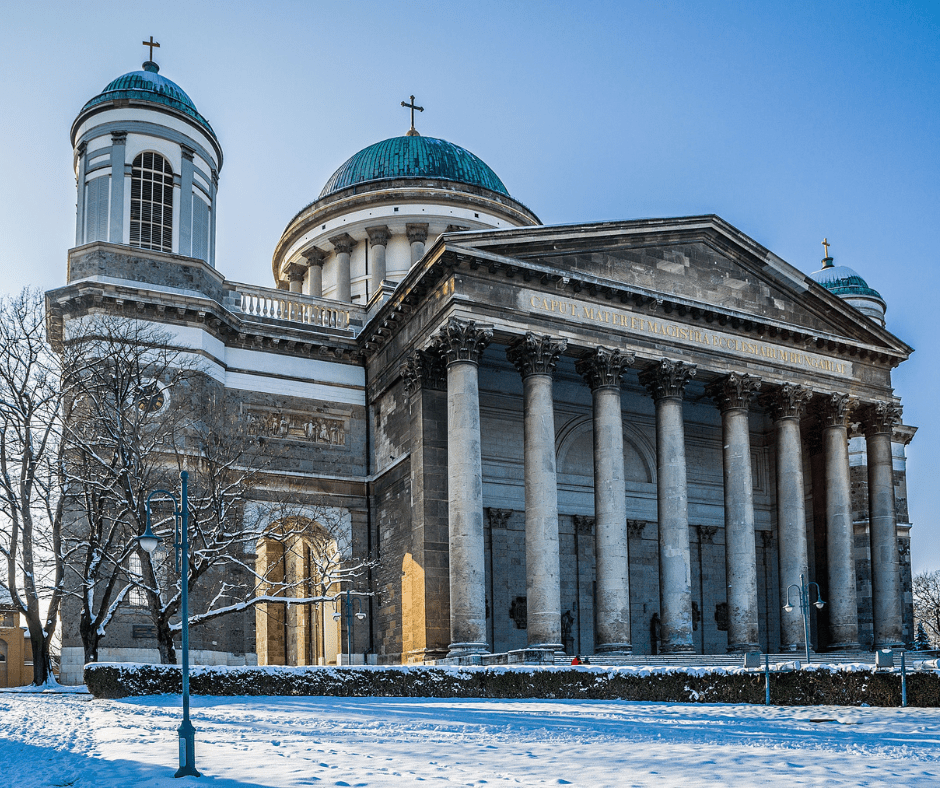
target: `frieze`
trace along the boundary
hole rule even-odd
[[[783,370],[792,371],[799,369],[844,377],[853,377],[853,366],[850,362],[764,341],[636,313],[626,308],[618,308],[562,297],[553,297],[537,291],[525,289],[519,291],[518,306],[526,312],[553,316],[580,326],[602,329],[639,337],[646,336],[691,348],[711,348],[740,359],[773,362]]]
[[[348,421],[344,418],[336,418],[314,413],[281,409],[257,409],[249,408],[242,411],[245,417],[248,434],[271,439],[301,441],[318,444],[342,447],[347,446],[348,434]]]

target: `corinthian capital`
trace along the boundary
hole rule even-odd
[[[576,362],[576,371],[585,378],[592,390],[605,387],[619,387],[622,375],[628,367],[632,365],[635,359],[635,354],[599,347],[584,356]]]
[[[485,348],[490,342],[493,336],[492,326],[478,324],[474,321],[467,321],[451,317],[434,338],[432,347],[440,353],[447,364],[462,361],[478,363]]]
[[[567,348],[567,340],[554,338],[549,335],[538,335],[528,331],[524,336],[515,341],[506,351],[507,359],[516,366],[523,378],[537,374],[551,374],[560,355]]]
[[[857,401],[848,394],[839,393],[823,394],[818,403],[818,411],[822,427],[846,427],[849,414],[857,405]]]
[[[371,246],[386,246],[388,242],[391,232],[387,226],[376,226],[366,228],[369,240]]]
[[[406,223],[406,231],[407,237],[410,243],[420,242],[424,243],[427,239],[429,226],[428,223]]]
[[[300,255],[306,262],[308,266],[323,266],[325,258],[325,253],[316,247],[312,247],[301,252]]]
[[[807,404],[812,396],[812,392],[804,387],[799,385],[785,383],[768,392],[761,397],[761,402],[769,410],[774,421],[790,418],[799,419],[805,410]]]
[[[338,254],[346,254],[350,253],[357,243],[355,239],[347,233],[343,233],[332,237],[329,240]]]
[[[732,372],[710,384],[706,389],[706,394],[714,400],[722,412],[738,409],[747,409],[753,394],[761,387],[761,379],[747,374],[740,374]]]
[[[446,370],[440,353],[433,350],[415,350],[408,356],[399,369],[403,379],[406,391],[410,394],[422,388],[438,390],[446,390]]]
[[[866,404],[861,409],[861,418],[866,436],[882,433],[892,433],[893,429],[901,420],[902,408],[898,403],[880,401]]]
[[[666,398],[682,398],[688,381],[696,375],[696,366],[680,361],[674,361],[667,359],[663,359],[650,365],[640,373],[640,382],[647,388],[654,400],[658,400]]]

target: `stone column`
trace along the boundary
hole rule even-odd
[[[76,153],[78,169],[77,182],[77,202],[76,235],[75,246],[82,245],[85,241],[85,197],[86,187],[85,178],[87,163],[87,142],[82,142],[77,146]]]
[[[178,240],[178,253],[185,256],[192,256],[193,193],[194,167],[194,149],[181,143],[180,193]]]
[[[524,396],[524,453],[527,599],[527,630],[529,647],[557,651],[562,650],[561,623],[559,535],[557,504],[557,484],[552,373],[558,357],[566,349],[567,341],[529,332],[507,349],[507,358],[516,366],[523,378]]]
[[[784,384],[762,399],[773,417],[776,440],[776,505],[778,528],[778,561],[780,581],[780,608],[788,604],[788,587],[794,584],[799,586],[801,573],[809,581],[807,541],[802,447],[800,427],[800,419],[811,396],[810,391],[799,385]],[[791,612],[781,611],[781,651],[802,651],[804,647],[804,630],[800,608],[796,604]]]
[[[621,394],[621,378],[625,369],[634,362],[634,354],[599,347],[578,361],[575,367],[591,386],[593,397],[594,493],[595,511],[596,612],[595,616],[597,641],[594,651],[624,654],[632,653],[630,606],[628,541],[626,522],[625,483]]]
[[[664,359],[641,372],[640,379],[650,392],[656,404],[657,478],[658,516],[660,547],[660,653],[691,653],[694,649],[693,641],[690,552],[688,530],[688,499],[682,403],[685,386],[696,371],[695,365]]]
[[[848,394],[835,393],[824,396],[820,408],[825,463],[827,555],[829,581],[827,602],[829,606],[830,650],[854,650],[859,648],[857,599],[854,554],[854,531],[851,502],[848,450],[847,417],[854,404]]]
[[[309,294],[322,299],[323,292],[322,287],[322,271],[325,255],[318,247],[313,247],[300,253],[307,265],[309,271],[308,286]]]
[[[903,645],[902,612],[899,569],[899,561],[891,437],[894,426],[900,421],[901,407],[893,402],[877,402],[865,407],[863,414],[867,451],[869,518],[874,636],[875,650]]]
[[[296,262],[291,262],[285,268],[285,272],[287,276],[289,284],[289,292],[294,293],[302,293],[305,276],[308,269],[306,265]]]
[[[109,242],[116,244],[124,244],[124,197],[126,132],[121,131],[112,133],[111,137],[112,141],[110,163],[111,169]]]
[[[429,225],[426,223],[408,223],[406,226],[406,233],[411,246],[411,264],[413,265],[423,257],[425,250],[425,245],[427,238]]]
[[[451,642],[449,648],[449,656],[488,651],[486,617],[483,505],[478,366],[482,353],[493,337],[492,328],[452,317],[435,338],[434,347],[443,355],[447,368],[447,445]]]
[[[379,292],[386,277],[386,249],[391,230],[386,226],[377,226],[366,228],[371,248],[371,293]]]
[[[336,300],[347,303],[351,302],[350,254],[356,243],[355,239],[345,232],[329,239],[336,252],[336,264],[335,268],[336,284],[334,296]]]
[[[725,526],[725,554],[728,614],[728,652],[745,652],[759,649],[756,549],[754,529],[753,484],[750,450],[748,409],[752,396],[760,387],[760,380],[748,374],[731,373],[708,386],[708,393],[718,403],[722,418]]]

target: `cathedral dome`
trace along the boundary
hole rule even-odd
[[[381,181],[405,179],[441,180],[476,186],[509,197],[508,191],[494,171],[477,156],[463,148],[442,139],[413,135],[385,139],[361,150],[340,166],[324,186],[319,199],[353,186]]]
[[[822,260],[823,268],[809,275],[812,279],[835,295],[841,298],[865,314],[883,325],[886,303],[880,293],[869,286],[867,282],[853,269],[846,266],[835,266],[832,257],[827,257]]]
[[[216,136],[208,121],[199,113],[189,96],[175,83],[159,74],[159,68],[156,63],[149,61],[143,64],[143,70],[127,73],[114,80],[99,94],[86,103],[79,114],[81,116],[88,110],[98,105],[121,100],[140,101],[160,104],[183,113],[203,127],[214,139]]]

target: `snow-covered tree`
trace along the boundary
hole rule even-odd
[[[914,617],[919,629],[922,626],[929,641],[934,644],[940,644],[940,570],[935,570],[931,572],[924,571],[913,577],[913,595]]]
[[[27,624],[33,657],[33,684],[42,685],[50,678],[52,669],[51,648],[63,587],[63,567],[61,545],[62,502],[61,491],[61,452],[59,411],[61,400],[59,361],[46,342],[44,306],[41,293],[25,290],[19,296],[0,299],[0,552],[5,564],[0,575],[0,588],[7,592]]]

